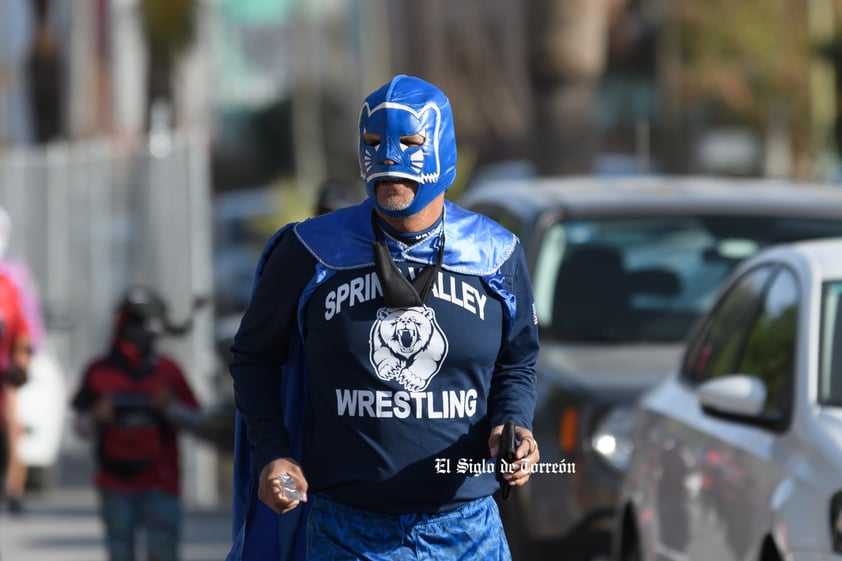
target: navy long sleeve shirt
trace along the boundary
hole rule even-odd
[[[373,265],[335,270],[317,285],[298,314],[302,292],[319,272],[319,261],[293,230],[287,230],[269,257],[232,346],[231,372],[234,379],[237,406],[245,422],[257,469],[276,458],[290,456],[290,438],[283,426],[280,392],[281,367],[289,361],[290,341],[303,336],[307,374],[307,418],[300,460],[311,492],[321,492],[355,507],[377,512],[439,512],[491,493],[497,488],[487,444],[491,428],[510,419],[530,429],[535,402],[535,363],[538,347],[532,292],[523,251],[518,243],[498,271],[506,290],[516,301],[517,313],[507,321],[504,301],[480,276],[442,269],[425,306],[403,311],[384,307],[381,287]],[[420,265],[399,261],[396,266],[408,277],[413,277]]]

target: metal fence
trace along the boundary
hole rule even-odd
[[[130,284],[142,284],[158,289],[169,305],[173,320],[186,319],[191,313],[194,297],[212,295],[211,201],[207,139],[203,134],[191,132],[141,142],[110,139],[0,150],[0,204],[9,212],[14,224],[9,255],[26,261],[30,265],[45,314],[48,343],[66,374],[68,388],[75,388],[86,362],[107,348],[115,303]],[[213,403],[219,366],[213,343],[213,313],[210,306],[196,312],[192,332],[180,339],[164,339],[161,346],[183,365],[202,403]],[[216,453],[199,443],[190,441],[185,456],[185,498],[193,504],[213,506],[217,501]]]

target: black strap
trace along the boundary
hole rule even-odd
[[[423,268],[411,282],[405,277],[395,264],[376,218],[376,214],[372,211],[372,225],[377,241],[372,244],[376,271],[380,281],[386,307],[393,308],[403,308],[423,306],[427,300],[440,271],[443,260],[445,240],[444,231],[441,232],[438,258],[435,265]]]

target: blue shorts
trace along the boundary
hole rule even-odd
[[[477,499],[452,510],[438,514],[422,514],[388,515],[372,513],[356,509],[320,495],[312,498],[313,502],[307,522],[307,548],[309,561],[409,561],[427,560],[470,561],[511,561],[511,556],[496,503],[491,497]]]

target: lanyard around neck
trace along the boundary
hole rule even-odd
[[[377,240],[372,244],[373,248],[376,271],[382,288],[385,306],[389,308],[405,308],[423,306],[427,300],[440,271],[444,255],[445,237],[443,227],[440,235],[438,256],[434,265],[426,267],[419,272],[412,281],[408,280],[398,268],[393,259],[375,212],[372,210],[372,226]]]

